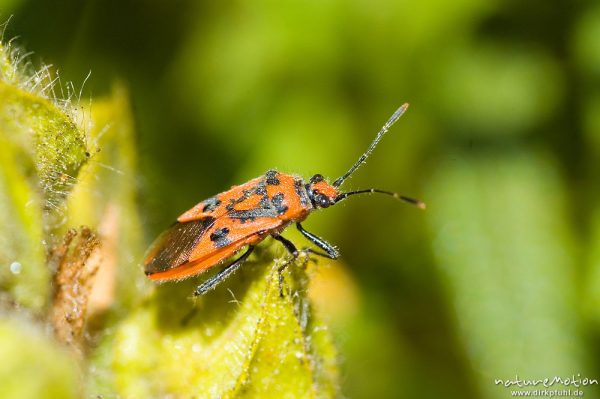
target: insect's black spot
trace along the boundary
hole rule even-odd
[[[282,215],[286,213],[288,209],[288,207],[286,206],[281,206],[283,207],[279,208],[278,213],[280,215]]]
[[[280,184],[280,180],[277,178],[278,172],[274,170],[270,170],[266,172],[266,181],[267,185],[278,185]]]
[[[89,158],[91,155],[87,150],[85,153],[85,156]]]
[[[284,194],[282,193],[278,193],[272,197],[271,201],[273,205],[276,210],[278,215],[282,215],[283,214],[288,210],[288,206],[284,205],[283,200],[284,202]]]
[[[223,228],[216,229],[210,236],[210,238],[212,241],[216,241],[221,238],[226,237],[229,233],[230,232],[228,228],[227,227],[223,227]]]
[[[216,248],[220,248],[224,247],[230,243],[230,241],[227,237],[230,231],[227,227],[223,227],[216,230],[210,235],[210,240],[214,243]]]
[[[255,194],[257,195],[261,195],[263,196],[267,194],[266,187],[264,183],[265,182],[262,182],[257,185],[254,191]]]
[[[212,197],[204,201],[204,206],[202,210],[204,212],[211,212],[215,210],[221,203],[221,200],[220,200],[215,197]]]
[[[303,181],[299,179],[296,179],[294,183],[294,187],[297,195],[299,196],[301,204],[304,207],[308,206],[310,201]]]
[[[271,200],[273,205],[276,207],[281,206],[283,202],[284,198],[284,194],[280,192],[274,195]]]
[[[272,199],[275,202],[279,202],[283,201],[283,200],[285,196],[283,192],[278,192],[280,193],[275,194]]]
[[[258,204],[259,207],[263,209],[269,209],[271,208],[271,204],[267,195],[264,195],[261,199]]]

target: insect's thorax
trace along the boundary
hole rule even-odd
[[[270,170],[266,176],[266,183],[267,194],[277,211],[279,218],[288,221],[303,221],[313,209],[313,207],[308,195],[305,182],[301,177],[288,174],[279,173],[274,174]]]

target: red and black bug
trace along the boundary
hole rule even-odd
[[[243,255],[198,287],[194,295],[201,295],[210,290],[238,269],[251,254],[255,245],[270,236],[282,243],[295,260],[302,251],[333,259],[339,258],[339,252],[329,243],[304,229],[300,223],[313,211],[334,205],[353,195],[367,193],[379,193],[389,195],[425,209],[425,204],[417,200],[391,192],[374,188],[345,192],[338,190],[344,181],[367,159],[382,137],[407,109],[408,104],[403,104],[390,118],[381,129],[367,150],[347,172],[330,184],[320,174],[314,175],[307,184],[301,177],[270,170],[264,175],[203,201],[178,217],[177,222],[157,238],[148,251],[144,263],[146,276],[155,281],[181,280],[197,275],[220,264],[243,249],[247,248]],[[280,235],[286,227],[292,223],[296,224],[299,231],[323,252],[309,248],[299,251],[293,243]],[[281,279],[281,273],[288,262],[279,269]]]

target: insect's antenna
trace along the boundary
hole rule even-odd
[[[416,206],[421,209],[426,209],[426,204],[419,200],[392,192],[378,189],[374,188],[369,188],[371,189],[366,189],[349,192],[342,193],[335,197],[334,203],[340,202],[350,196],[358,194],[375,193],[379,193],[391,196],[397,199],[411,204]]]
[[[377,145],[383,136],[389,129],[402,115],[405,112],[409,105],[407,102],[397,109],[394,113],[389,119],[383,126],[367,150],[358,160],[345,174],[334,181],[332,185],[335,187],[341,186],[346,179],[362,164],[366,160]]]

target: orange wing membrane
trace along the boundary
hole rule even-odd
[[[216,219],[209,217],[183,223],[177,222],[159,236],[154,242],[147,253],[144,263],[146,274],[150,276],[156,273],[160,273],[185,263],[189,260],[190,255],[204,234],[214,223]]]

